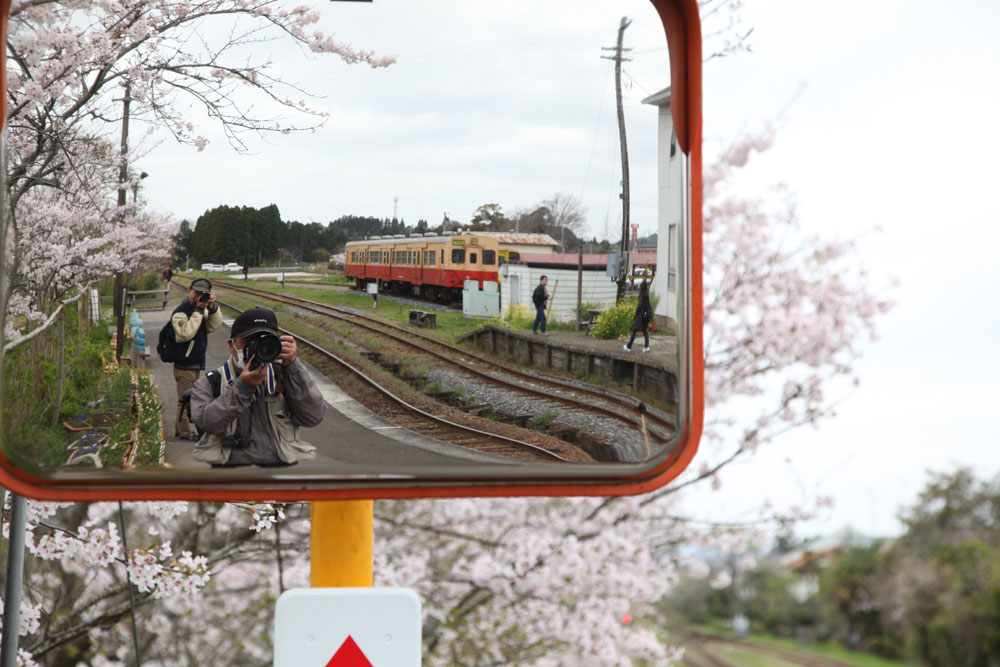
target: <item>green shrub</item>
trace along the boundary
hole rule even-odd
[[[532,423],[537,426],[545,426],[552,422],[556,418],[556,414],[553,410],[548,410],[536,416],[532,419]]]
[[[4,356],[4,395],[3,399],[5,451],[19,467],[41,474],[64,463],[67,456],[66,447],[71,439],[60,423],[79,417],[85,419],[90,410],[88,404],[97,398],[103,379],[102,352],[109,360],[113,352],[109,345],[105,322],[93,327],[81,321],[70,307],[64,320],[65,361],[62,400],[56,415],[58,359],[58,325],[54,326]]]
[[[536,317],[534,309],[525,304],[511,304],[503,315],[490,323],[515,329],[519,329],[530,328]]]
[[[157,272],[145,272],[141,273],[124,275],[124,282],[128,289],[132,291],[148,291],[162,288],[162,274]],[[114,282],[114,275],[105,277],[95,284],[102,296],[110,296],[113,294]]]
[[[579,318],[580,322],[585,322],[589,320],[589,311],[594,310],[601,310],[601,304],[597,302],[581,302],[578,308],[574,306],[574,316]]]
[[[590,335],[595,338],[605,340],[622,338],[629,334],[637,305],[637,297],[630,297],[621,300],[613,307],[603,312],[591,328]]]

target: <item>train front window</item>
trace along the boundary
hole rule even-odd
[[[453,249],[451,255],[451,259],[452,263],[459,264],[465,264],[465,249]]]
[[[482,265],[494,265],[496,262],[496,251],[490,250],[484,250],[482,254],[483,254]]]
[[[477,262],[477,253],[470,253],[469,257],[470,261],[470,264],[476,264]]]

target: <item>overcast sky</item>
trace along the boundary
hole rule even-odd
[[[735,518],[767,497],[779,503],[802,503],[815,494],[833,495],[838,506],[804,530],[825,533],[849,524],[867,534],[898,534],[897,508],[914,499],[930,471],[970,465],[983,477],[1000,469],[1000,315],[1000,231],[996,189],[1000,82],[995,31],[1000,22],[1000,5],[986,0],[945,4],[928,0],[852,0],[836,3],[756,0],[743,11],[743,27],[753,28],[751,52],[711,61],[705,65],[705,156],[746,129],[758,129],[780,117],[776,146],[747,170],[761,187],[783,181],[796,193],[805,229],[828,237],[857,238],[875,290],[892,297],[897,307],[880,321],[880,340],[861,345],[860,385],[819,429],[800,429],[724,475],[720,492],[698,492],[689,501],[689,514],[709,519]],[[498,203],[507,211],[533,205],[559,191],[582,197],[591,234],[602,236],[619,225],[617,140],[612,69],[600,48],[613,45],[621,16],[634,18],[625,40],[634,50],[625,92],[634,218],[645,234],[655,230],[655,111],[640,100],[669,85],[665,42],[656,14],[647,0],[376,1],[372,3],[315,3],[324,13],[323,28],[355,46],[398,55],[399,63],[382,71],[325,60],[306,61],[296,50],[275,49],[274,56],[291,78],[325,97],[314,101],[331,115],[320,131],[253,143],[255,156],[236,156],[221,137],[205,128],[212,143],[202,154],[164,144],[138,166],[150,173],[143,192],[155,206],[191,220],[216,205],[278,205],[284,219],[325,223],[345,214],[391,217],[397,195],[399,216],[412,225],[422,218],[436,225],[444,214],[466,222],[479,204]]]
[[[611,236],[620,224],[618,139],[612,64],[601,47],[614,46],[621,16],[633,17],[626,42],[640,52],[627,66],[626,93],[633,213],[643,232],[656,231],[656,109],[640,101],[669,85],[666,44],[656,11],[647,0],[537,0],[494,3],[483,0],[376,0],[372,3],[315,2],[325,17],[320,27],[353,46],[399,57],[389,69],[349,66],[329,57],[309,59],[283,43],[266,46],[286,78],[321,96],[308,101],[330,115],[323,129],[251,143],[257,155],[238,158],[219,133],[202,123],[211,144],[202,154],[165,145],[141,163],[151,176],[142,186],[150,201],[192,221],[207,209],[222,204],[262,206],[275,202],[286,220],[326,223],[346,214],[392,217],[398,196],[398,216],[411,225],[424,218],[436,226],[446,213],[453,219],[469,221],[478,205],[499,203],[506,212],[534,205],[560,191],[582,198],[590,232],[602,237],[606,218]]]

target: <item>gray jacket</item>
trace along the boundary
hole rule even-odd
[[[256,464],[261,465],[291,463],[314,458],[316,448],[299,438],[299,428],[316,426],[323,420],[325,403],[317,387],[301,361],[297,360],[292,365],[281,367],[280,380],[269,370],[267,380],[254,390],[238,380],[240,367],[231,367],[229,361],[218,369],[222,377],[220,397],[214,398],[209,378],[205,374],[194,383],[191,401],[191,412],[194,422],[204,434],[194,449],[194,458],[209,463],[236,465]],[[237,435],[250,441],[247,449],[234,449],[222,446],[222,437]]]

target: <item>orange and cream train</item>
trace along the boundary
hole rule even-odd
[[[497,281],[499,256],[497,238],[473,233],[455,233],[442,235],[378,237],[366,240],[349,242],[345,250],[345,276],[354,280],[358,289],[365,289],[369,283],[377,283],[380,290],[425,297],[444,302],[459,300],[466,280],[476,280],[481,290],[484,281]]]

